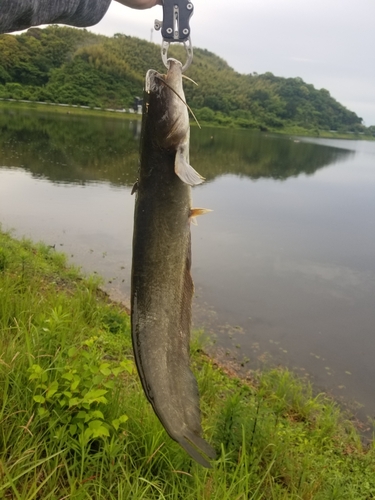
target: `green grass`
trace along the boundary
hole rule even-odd
[[[7,109],[32,110],[58,114],[66,114],[90,116],[96,116],[110,118],[122,118],[137,120],[141,120],[141,115],[136,113],[130,113],[111,111],[104,109],[83,108],[79,106],[61,106],[55,103],[50,103],[42,104],[35,102],[11,101],[0,100],[0,109]]]
[[[286,125],[283,129],[273,130],[273,133],[277,133],[290,135],[297,136],[302,136],[318,138],[347,139],[345,140],[358,140],[375,141],[375,135],[366,134],[343,132],[336,132],[314,128],[310,129],[297,126],[290,126]]]
[[[110,118],[140,120],[142,115],[132,113],[123,113],[113,111],[90,109],[80,107],[62,106],[52,103],[40,104],[36,102],[32,102],[12,101],[12,102],[0,100],[0,109],[13,109],[41,111],[49,113],[60,114],[84,115],[95,116]],[[277,134],[299,136],[327,138],[355,140],[375,140],[374,136],[370,135],[343,133],[338,133],[329,131],[313,129],[307,129],[302,127],[285,125],[285,127],[275,129],[270,126],[268,132]],[[216,122],[208,122],[200,121],[200,127],[219,128],[233,128],[242,129],[238,126],[234,122],[229,125],[221,125]],[[197,126],[195,121],[191,118],[191,126]],[[256,129],[249,129],[254,131]]]
[[[76,270],[66,266],[65,257],[44,245],[34,245],[28,241],[19,241],[0,231],[0,499],[91,499],[246,500],[375,499],[375,448],[373,444],[365,448],[353,425],[342,415],[337,405],[323,395],[314,396],[311,387],[283,369],[255,375],[250,383],[227,375],[203,354],[198,339],[192,343],[192,364],[199,383],[204,435],[217,449],[218,457],[211,470],[204,469],[190,459],[182,449],[167,436],[145,398],[133,365],[128,316],[120,306],[110,302],[100,290],[98,280],[83,279]]]

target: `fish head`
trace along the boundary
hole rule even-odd
[[[154,70],[147,71],[145,86],[145,102],[144,113],[146,113],[146,119],[152,124],[153,132],[153,141],[160,147],[164,149],[176,149],[189,138],[189,119],[187,106],[185,102],[185,98],[182,81],[182,64],[178,60],[170,58],[167,62],[168,66],[167,74],[163,75]]]

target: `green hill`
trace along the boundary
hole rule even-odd
[[[135,96],[141,96],[145,73],[150,67],[163,71],[159,46],[137,38],[118,34],[110,38],[87,31],[64,27],[51,26],[45,29],[33,28],[20,35],[0,35],[0,97],[115,108],[127,108],[132,105]],[[340,132],[365,132],[361,118],[332,98],[326,89],[318,90],[300,78],[287,78],[275,77],[272,73],[243,75],[236,72],[222,59],[206,50],[195,49],[193,64],[186,74],[198,83],[198,88],[187,81],[185,87],[187,101],[201,121],[264,130],[281,130],[285,128],[298,127],[317,133],[321,130],[336,130]],[[181,59],[185,57],[182,47],[172,47],[169,54]]]

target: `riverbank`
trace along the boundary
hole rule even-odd
[[[92,108],[85,106],[72,105],[52,103],[44,103],[29,101],[10,100],[0,99],[0,109],[27,109],[31,110],[64,114],[105,117],[116,118],[122,118],[140,120],[142,116],[141,114],[127,112],[123,110]],[[265,132],[286,135],[319,138],[327,138],[353,140],[367,140],[371,141],[375,140],[375,136],[361,134],[349,133],[341,133],[334,131],[318,130],[316,129],[310,130],[294,126],[274,129],[270,128],[262,131]],[[232,125],[230,127],[221,125],[215,122],[205,122],[203,121],[199,123],[203,127],[226,128],[234,128],[243,130],[243,128]],[[196,122],[191,119],[191,125],[195,126]],[[256,129],[248,129],[253,131]]]
[[[86,106],[70,105],[66,104],[34,102],[35,101],[25,101],[6,99],[0,99],[0,109],[8,109],[6,110],[16,109],[21,110],[26,109],[41,112],[78,115],[79,116],[95,116],[102,117],[135,119],[140,120],[141,118],[141,114],[128,112],[124,110],[97,108],[91,108]]]
[[[304,499],[335,498],[356,500],[375,498],[375,446],[363,446],[355,427],[331,400],[322,394],[314,398],[311,386],[284,370],[253,374],[245,381],[229,375],[204,355],[198,338],[192,342],[192,365],[198,380],[205,437],[216,447],[218,457],[211,470],[205,470],[191,461],[184,451],[166,435],[143,394],[133,363],[128,315],[120,306],[109,301],[94,278],[83,278],[77,270],[67,266],[65,256],[45,245],[16,240],[0,230],[0,409],[1,433],[0,464],[0,497],[25,499],[72,498],[118,499],[122,498],[175,499]]]

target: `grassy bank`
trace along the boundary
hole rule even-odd
[[[18,241],[0,232],[0,498],[25,499],[185,499],[189,500],[294,499],[375,499],[375,446],[365,448],[352,424],[344,418],[337,406],[323,395],[313,398],[311,389],[286,371],[279,370],[257,375],[247,382],[228,376],[203,354],[197,340],[192,344],[192,364],[199,383],[205,437],[217,448],[218,458],[209,471],[192,462],[183,450],[167,436],[144,397],[133,363],[127,313],[119,306],[109,302],[94,279],[83,279],[76,270],[67,267],[64,256],[44,245],[35,246],[27,241]]]
[[[89,116],[109,117],[111,118],[140,120],[142,115],[121,112],[111,111],[103,109],[83,108],[79,106],[61,106],[57,104],[51,103],[42,104],[35,102],[10,101],[0,100],[0,109],[8,109],[32,110],[53,113]],[[315,129],[311,130],[296,126],[290,127],[286,127],[274,129],[270,128],[267,132],[286,135],[340,139],[359,140],[375,140],[375,136],[361,134],[341,133]],[[201,127],[229,128],[244,129],[232,123],[230,126],[221,125],[215,122],[210,122],[200,121]],[[196,122],[191,118],[191,125],[195,126]],[[259,129],[248,129],[254,131]]]
[[[375,141],[375,135],[368,135],[357,133],[346,133],[326,130],[305,128],[286,124],[285,126],[276,128],[268,127],[262,127],[246,128],[236,125],[235,122],[225,125],[215,122],[208,122],[201,120],[203,121],[199,121],[201,127],[208,127],[226,129],[231,128],[229,129],[247,130],[250,132],[259,132],[295,136],[318,138],[340,139],[353,140],[360,140]],[[191,120],[191,125],[194,126],[196,125],[195,121]]]
[[[375,141],[375,135],[366,135],[362,133],[346,133],[326,130],[316,129],[306,129],[301,127],[295,126],[287,126],[282,129],[272,131],[276,133],[291,135],[296,136],[301,136],[319,138],[341,139],[352,140],[358,140]]]
[[[43,104],[35,102],[11,101],[0,100],[0,109],[34,110],[40,112],[63,114],[69,114],[81,116],[97,116],[102,117],[135,119],[140,120],[141,116],[140,114],[120,112],[115,110],[97,109],[78,106],[72,106],[68,105],[64,106],[54,103],[47,103]]]

